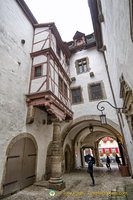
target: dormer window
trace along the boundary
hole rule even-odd
[[[76,46],[79,46],[84,44],[84,43],[83,39],[79,39],[77,40],[76,41]]]
[[[85,34],[78,31],[77,31],[74,36],[73,38],[74,42],[74,46],[81,46],[85,44]]]

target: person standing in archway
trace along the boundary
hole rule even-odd
[[[121,162],[117,154],[116,153],[116,158],[115,158],[118,165],[119,168],[121,164]]]
[[[91,156],[89,156],[88,165],[88,173],[89,173],[92,180],[92,182],[91,186],[95,186],[95,182],[93,174],[93,164],[95,164],[95,158]]]
[[[111,170],[110,163],[111,162],[109,156],[107,156],[106,163],[107,168]]]

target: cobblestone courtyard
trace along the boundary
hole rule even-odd
[[[96,183],[95,187],[91,187],[90,184],[91,184],[91,180],[89,174],[87,173],[87,169],[83,169],[75,170],[75,171],[64,175],[63,177],[66,183],[66,188],[62,191],[56,191],[55,190],[56,194],[54,197],[50,197],[49,192],[51,190],[44,188],[46,187],[34,186],[35,185],[28,187],[27,188],[13,195],[3,199],[6,200],[51,200],[49,199],[58,200],[93,200],[91,199],[100,200],[105,200],[109,199],[109,196],[110,192],[114,190],[117,186],[121,187],[127,184],[133,183],[133,179],[130,178],[132,177],[122,177],[116,165],[112,164],[112,170],[107,170],[105,166],[100,168],[94,167],[94,171],[95,183]],[[124,199],[124,193],[122,193],[119,197],[119,199]]]

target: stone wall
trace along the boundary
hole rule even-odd
[[[103,38],[104,46],[105,44],[107,49],[105,52],[106,57],[108,65],[108,68],[114,92],[118,108],[123,106],[123,102],[120,98],[120,78],[123,73],[123,75],[125,80],[128,84],[132,91],[133,85],[133,77],[132,79],[133,69],[132,65],[133,63],[133,58],[132,54],[133,50],[133,44],[131,38],[130,27],[130,18],[129,5],[129,1],[125,0],[123,0],[120,4],[119,0],[114,1],[110,0],[106,1],[107,0],[102,0],[101,2],[102,6],[102,10],[104,18],[104,22],[102,23],[101,23]],[[125,137],[125,142],[128,149],[128,153],[132,167],[132,172],[133,170],[133,142],[125,116],[123,115],[124,124],[123,126],[123,130]]]
[[[0,92],[1,96],[0,101],[0,112],[1,110],[0,119],[0,150],[1,154],[0,159],[0,188],[2,186],[2,182],[4,178],[5,167],[7,155],[6,155],[8,147],[11,141],[17,136],[21,134],[31,134],[34,138],[36,142],[38,147],[36,177],[37,180],[41,180],[45,174],[46,159],[47,149],[48,145],[52,139],[52,131],[53,133],[52,125],[43,124],[44,120],[47,122],[47,114],[39,109],[35,109],[35,118],[33,124],[26,125],[27,108],[26,99],[26,95],[28,92],[30,76],[31,68],[31,59],[30,55],[32,47],[33,31],[33,26],[23,12],[15,0],[1,0],[0,13],[0,56],[1,54],[0,63]],[[25,44],[22,44],[21,40],[25,40]]]

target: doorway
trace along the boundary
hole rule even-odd
[[[35,176],[36,159],[37,153],[36,155],[36,150],[35,146],[33,142],[30,138],[25,137],[16,141],[12,147],[9,151],[7,156],[6,171],[5,177],[3,185],[3,190],[4,190],[3,194],[5,195],[10,194],[26,187],[34,183],[36,175]]]

